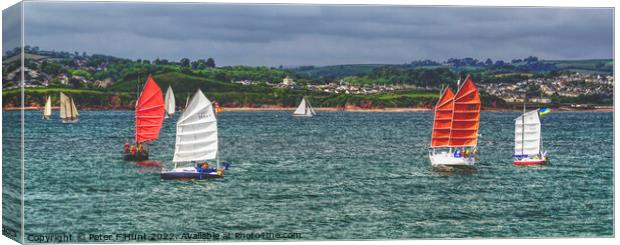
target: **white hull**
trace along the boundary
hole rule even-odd
[[[311,114],[293,114],[294,117],[313,117],[313,115]]]
[[[196,174],[199,173],[198,170],[197,171],[195,167],[191,167],[190,165],[190,167],[172,168],[174,169],[167,170],[163,170],[160,172],[165,173],[192,173]],[[211,172],[207,173],[203,173],[205,174],[212,175],[221,175],[216,172]]]
[[[462,157],[456,157],[452,154],[448,152],[440,152],[435,154],[431,153],[430,152],[429,156],[432,166],[474,166],[475,162],[475,158],[474,156]]]
[[[68,123],[66,124],[76,123],[80,120],[78,119],[69,120],[67,119],[62,119],[62,123]]]
[[[539,155],[523,157],[524,158],[514,158],[513,163],[515,165],[535,165],[544,164],[548,161],[546,152],[544,152]]]

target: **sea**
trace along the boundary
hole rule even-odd
[[[27,242],[45,239],[45,235],[70,236],[69,242],[171,242],[214,240],[339,240],[453,238],[612,237],[614,205],[613,157],[613,114],[601,112],[554,112],[542,118],[543,145],[550,158],[550,164],[542,166],[514,166],[512,162],[515,112],[482,112],[478,150],[479,159],[474,170],[436,170],[429,165],[428,152],[433,115],[429,112],[384,113],[374,112],[320,112],[313,118],[295,118],[287,111],[226,112],[219,114],[219,159],[232,163],[223,179],[195,181],[161,181],[159,171],[171,168],[175,141],[175,118],[166,119],[158,140],[150,145],[151,162],[147,164],[122,161],[123,144],[133,140],[133,111],[83,111],[77,124],[62,124],[55,110],[52,120],[42,120],[40,111],[26,111],[24,115],[24,237]],[[4,227],[20,228],[19,202],[20,112],[3,111],[3,179]]]

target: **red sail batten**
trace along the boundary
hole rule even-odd
[[[136,143],[142,143],[146,141],[157,140],[164,118],[164,99],[160,88],[150,75],[149,75],[148,79],[140,96],[137,103],[135,113],[135,139]]]

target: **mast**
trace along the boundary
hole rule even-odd
[[[138,111],[138,106],[140,95],[140,74],[138,71],[138,78],[136,84],[136,101],[134,107],[134,115],[136,115]],[[139,133],[139,127],[138,129],[137,124],[138,120],[137,117],[134,117],[134,129],[135,133],[134,140],[137,145],[138,143],[136,137]]]

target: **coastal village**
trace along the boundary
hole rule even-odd
[[[538,95],[527,99],[531,102],[546,104],[552,103],[554,97],[575,98],[581,96],[600,96],[613,98],[614,77],[610,74],[602,74],[583,72],[568,72],[564,71],[554,76],[527,76],[520,80],[507,82],[489,80],[478,82],[480,91],[501,99],[507,103],[522,103],[525,92]],[[65,87],[95,89],[106,89],[115,84],[115,79],[97,77],[96,74],[107,71],[112,62],[89,62],[90,56],[85,54],[61,52],[61,57],[55,52],[39,51],[35,54],[27,54],[24,71],[25,79],[24,87],[30,88],[45,87]],[[322,94],[370,95],[388,93],[400,93],[408,91],[422,91],[431,92],[440,90],[440,86],[423,86],[415,84],[415,81],[405,81],[388,84],[375,83],[371,84],[355,84],[348,82],[341,78],[323,82],[306,81],[302,83],[298,82],[293,73],[282,78],[266,80],[229,80],[230,83],[245,86],[265,85],[271,88],[300,91],[305,91]],[[15,57],[4,59],[3,65],[4,69],[3,89],[8,90],[18,88],[21,67],[17,66],[10,70],[11,62],[15,63]],[[588,105],[572,104],[571,107],[580,107]],[[266,68],[270,70],[277,70],[277,68]],[[135,62],[148,62],[139,60]],[[191,67],[195,66],[193,61]],[[449,66],[453,64],[443,64]]]

